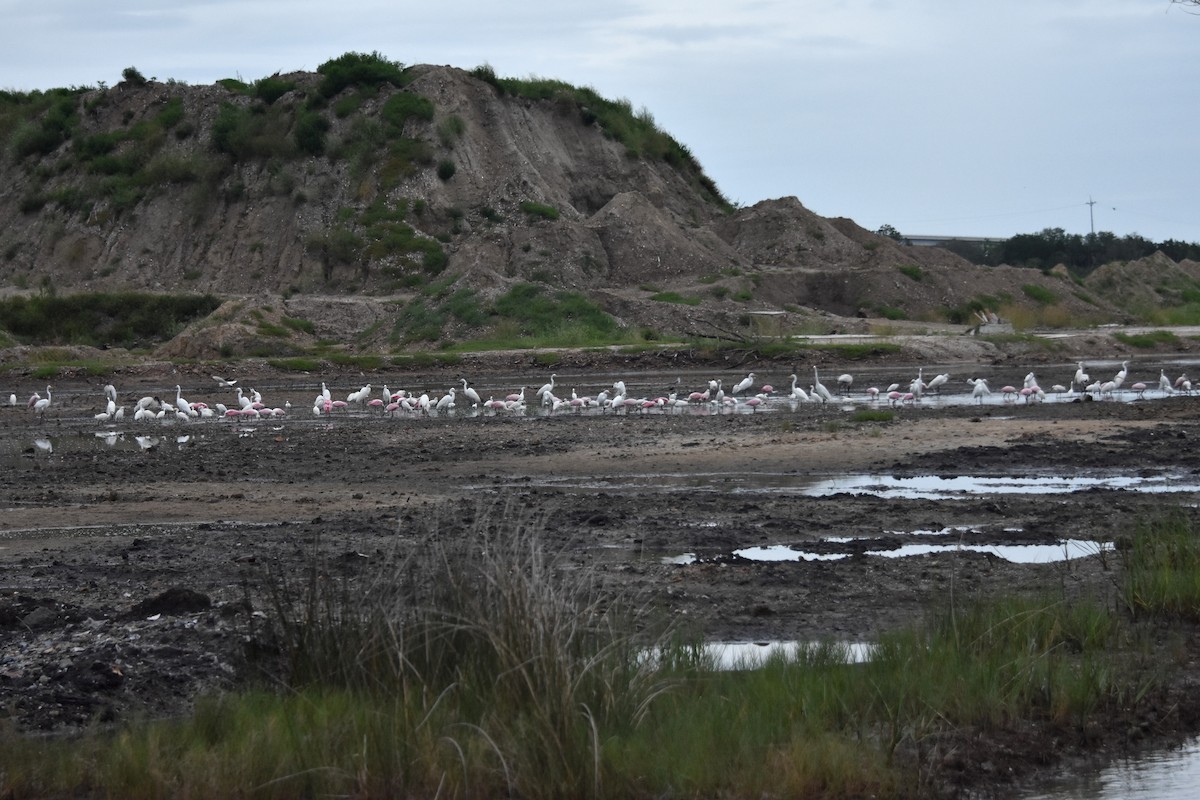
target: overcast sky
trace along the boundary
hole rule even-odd
[[[1073,234],[1095,230],[1200,242],[1200,17],[1164,0],[902,0],[620,0],[609,2],[510,3],[476,0],[411,3],[393,0],[265,0],[153,2],[149,0],[0,0],[0,88],[23,90],[117,82],[130,64],[147,76],[205,85],[230,76],[249,81],[282,71],[311,70],[344,52],[378,52],[403,64],[445,64],[469,69],[488,62],[501,77],[553,77],[647,109],[662,128],[688,147],[730,200],[744,205],[792,194],[819,215],[849,217],[870,230],[889,223],[905,234],[1005,236],[1058,226]]]

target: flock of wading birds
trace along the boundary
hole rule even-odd
[[[370,383],[347,395],[345,400],[335,399],[324,381],[312,404],[310,413],[317,418],[355,410],[388,416],[449,413],[459,409],[495,413],[525,413],[531,404],[550,413],[596,410],[616,413],[659,412],[692,408],[752,411],[772,401],[795,404],[801,402],[828,403],[851,394],[854,378],[847,372],[836,377],[836,394],[822,383],[816,366],[808,390],[800,386],[797,374],[790,375],[790,388],[779,390],[768,384],[757,385],[753,371],[726,392],[722,380],[710,380],[706,389],[682,395],[678,378],[676,390],[663,397],[629,397],[623,380],[593,396],[581,396],[572,388],[569,398],[556,395],[556,373],[527,400],[525,387],[501,399],[490,397],[485,402],[463,377],[461,392],[454,386],[436,398],[425,392],[418,395],[403,390],[391,391],[385,384],[377,394]],[[267,404],[258,390],[238,388],[237,381],[213,375],[218,387],[236,393],[230,405],[186,400],[178,384],[174,401],[144,395],[132,406],[133,421],[184,422],[205,418],[252,419],[286,417],[294,412],[290,401],[278,407]],[[1186,374],[1172,380],[1162,370],[1155,386],[1139,381],[1125,387],[1129,362],[1125,361],[1110,381],[1092,381],[1081,361],[1068,386],[1056,383],[1048,391],[1063,400],[1112,398],[1118,391],[1128,391],[1143,399],[1147,391],[1158,391],[1164,396],[1177,392],[1191,394],[1192,384]],[[940,393],[950,380],[950,373],[940,373],[925,381],[922,368],[906,386],[896,382],[885,388],[871,386],[863,392],[867,400],[901,406],[920,403],[926,394]],[[995,393],[1004,402],[1038,403],[1048,396],[1031,371],[1020,388],[1010,385],[992,391],[986,379],[969,378],[972,399],[981,404]],[[111,384],[104,386],[105,408],[93,416],[101,422],[125,420],[127,406],[119,404],[117,389]],[[48,385],[44,397],[35,392],[27,401],[28,409],[41,418],[53,407],[52,386]],[[18,404],[17,394],[11,394],[10,405]]]

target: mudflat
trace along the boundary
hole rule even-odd
[[[21,404],[0,410],[4,480],[0,512],[0,709],[19,731],[69,731],[94,722],[182,714],[198,693],[232,687],[244,677],[243,651],[266,607],[259,592],[269,573],[301,575],[318,557],[329,572],[349,576],[429,537],[458,537],[482,521],[533,525],[563,569],[590,569],[614,596],[636,597],[645,615],[666,618],[713,641],[864,641],[954,603],[1011,591],[1097,596],[1116,603],[1121,539],[1171,508],[1193,517],[1200,483],[1200,398],[1180,394],[1122,401],[1059,397],[1043,402],[875,402],[791,403],[773,396],[761,410],[700,404],[677,408],[543,412],[531,401],[524,413],[471,411],[461,400],[453,413],[388,415],[365,408],[319,415],[311,413],[315,381],[275,378],[274,398],[292,403],[284,417],[140,423],[97,421],[91,412],[101,405],[95,381],[63,381],[43,418]],[[1144,739],[1195,731],[1200,712],[1187,687],[1198,677],[1196,632],[1163,632],[1187,680],[1166,689],[1161,703],[1080,736],[1032,735],[990,758],[988,770],[1044,763],[1047,753],[1103,743],[1110,753]],[[172,399],[159,375],[122,391],[126,402],[149,390]],[[992,780],[965,758],[959,768],[968,782]],[[1074,546],[1070,560],[1053,554]]]

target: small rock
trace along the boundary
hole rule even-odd
[[[133,607],[131,613],[138,615],[169,614],[182,614],[208,610],[212,605],[211,599],[207,595],[190,589],[179,587],[172,587],[154,597],[144,600]]]
[[[57,614],[44,606],[39,606],[21,619],[21,623],[26,627],[33,628],[45,626],[53,623],[57,618]]]

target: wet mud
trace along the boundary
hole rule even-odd
[[[94,390],[63,386],[64,404],[37,420],[24,406],[0,409],[4,485],[0,523],[0,715],[22,732],[67,732],[91,724],[184,713],[197,693],[234,687],[245,678],[245,646],[266,609],[258,589],[269,574],[302,574],[318,551],[330,572],[351,576],[420,541],[434,525],[441,537],[463,536],[484,515],[535,518],[546,546],[566,569],[592,569],[607,592],[637,599],[647,618],[664,618],[712,641],[867,641],[949,603],[1016,590],[1115,598],[1120,541],[1140,524],[1171,508],[1194,517],[1200,477],[1200,397],[1175,396],[1147,402],[1065,402],[1034,404],[936,404],[894,409],[892,419],[855,422],[854,409],[838,403],[789,405],[767,413],[494,414],[384,417],[363,411],[317,418],[308,412],[307,385],[292,389],[301,413],[252,423],[214,418],[187,423],[102,425],[89,416]],[[1188,686],[1173,686],[1149,709],[1082,732],[1037,730],[1003,743],[968,731],[945,771],[947,791],[988,791],[1044,760],[1198,730],[1200,717]],[[969,491],[936,498],[809,490],[814,482],[847,475],[1033,478],[1120,477],[1125,483],[1046,494]],[[1066,539],[1098,544],[1093,555],[1045,563],[1016,563],[987,550],[956,549],[892,559],[878,554],[910,545],[1058,545]],[[1195,676],[1196,632],[1176,629],[1162,636]],[[737,551],[780,545],[814,556],[785,561],[748,558]]]

